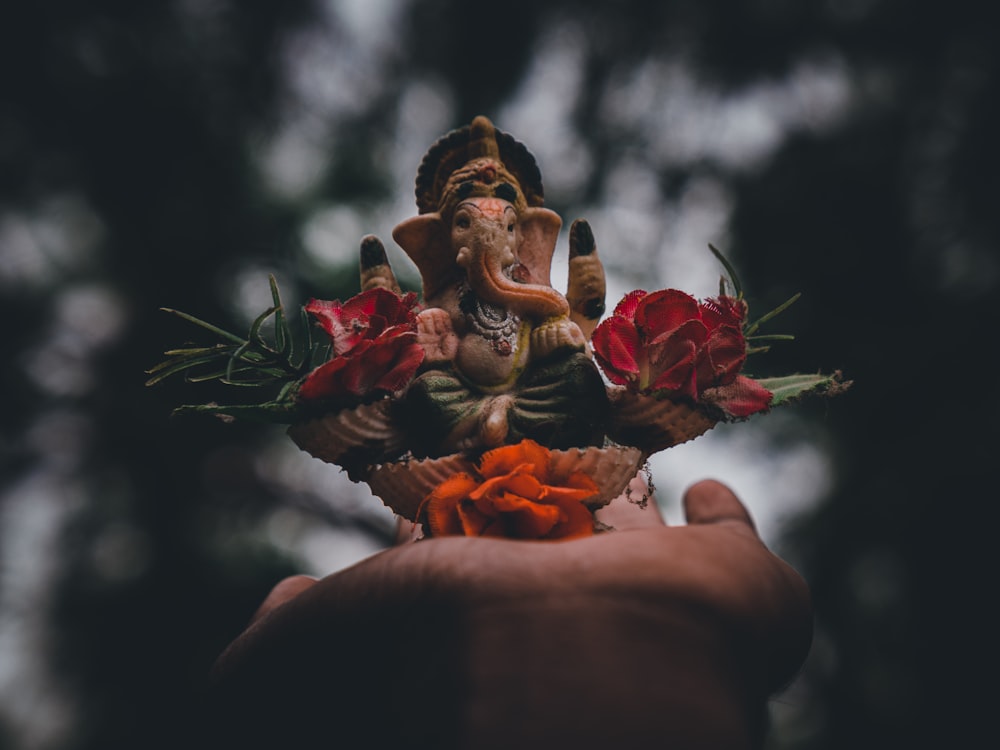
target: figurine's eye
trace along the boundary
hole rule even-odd
[[[458,215],[455,219],[455,226],[462,229],[468,229],[471,225],[471,220],[468,215],[463,213]]]
[[[512,222],[507,225],[507,231],[512,233],[514,230],[514,226],[515,226],[513,222]]]

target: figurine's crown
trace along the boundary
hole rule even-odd
[[[435,212],[447,213],[461,200],[471,196],[494,196],[505,199],[521,210],[527,206],[542,206],[544,202],[541,175],[534,158],[525,146],[508,134],[496,129],[488,118],[479,116],[469,125],[448,133],[436,142],[425,155],[418,170],[415,194],[419,214]]]

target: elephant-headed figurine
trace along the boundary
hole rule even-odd
[[[604,278],[588,224],[576,221],[571,229],[569,300],[550,284],[551,262],[561,224],[560,216],[543,206],[541,177],[533,156],[511,136],[496,129],[486,117],[477,117],[472,124],[447,134],[430,148],[419,167],[416,184],[418,215],[397,225],[392,237],[415,263],[421,275],[424,308],[418,317],[418,338],[426,353],[422,369],[399,404],[398,415],[422,455],[481,450],[532,438],[554,448],[602,444],[609,410],[606,387],[590,355],[588,337],[603,310]]]

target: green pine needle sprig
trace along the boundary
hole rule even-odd
[[[153,386],[172,376],[183,374],[185,381],[195,383],[214,381],[240,387],[257,387],[282,385],[276,397],[267,402],[236,407],[221,407],[215,404],[180,407],[177,411],[213,411],[224,414],[227,409],[248,412],[258,409],[263,413],[273,413],[276,408],[290,406],[294,388],[302,378],[329,357],[329,343],[313,342],[308,314],[300,307],[297,325],[290,325],[274,275],[268,275],[273,304],[253,320],[246,338],[239,336],[185,312],[169,308],[162,309],[187,321],[210,333],[220,340],[211,345],[193,345],[164,351],[166,359],[147,370],[146,386]],[[270,338],[264,334],[265,323],[274,319]]]
[[[745,323],[743,333],[749,345],[747,349],[747,355],[769,351],[770,345],[756,345],[761,341],[790,341],[795,339],[794,335],[788,334],[756,334],[761,325],[771,320],[787,309],[801,297],[801,293],[796,293],[790,298],[772,310],[759,317],[754,321]],[[743,289],[734,267],[721,251],[709,243],[710,250],[725,268],[728,278],[724,276],[720,277],[720,295],[734,296],[738,299],[743,299]],[[728,295],[728,285],[732,286],[734,294]]]

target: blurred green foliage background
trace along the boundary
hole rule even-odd
[[[813,586],[817,639],[801,678],[775,701],[770,747],[783,750],[961,746],[988,716],[978,677],[991,634],[983,614],[993,570],[984,511],[993,503],[998,401],[991,377],[998,320],[1000,65],[988,4],[966,0],[636,0],[473,4],[453,1],[224,0],[42,0],[5,5],[0,22],[0,320],[4,321],[0,450],[0,748],[96,750],[197,747],[197,731],[189,723],[206,670],[278,578],[322,563],[325,547],[336,567],[391,543],[393,523],[377,502],[342,482],[324,493],[326,474],[309,484],[279,429],[167,416],[175,405],[233,395],[176,383],[145,389],[144,371],[194,332],[158,308],[179,308],[238,331],[268,304],[266,273],[276,273],[286,300],[345,297],[356,292],[356,249],[363,233],[389,234],[393,225],[413,213],[412,182],[420,156],[436,137],[485,113],[538,156],[550,205],[568,221],[581,214],[591,219],[605,263],[625,287],[672,283],[671,269],[692,264],[690,248],[718,244],[733,258],[759,312],[803,292],[781,325],[798,339],[769,353],[765,366],[774,373],[842,369],[855,387],[836,401],[804,404],[769,443],[778,453],[805,439],[822,446],[830,477],[800,491],[821,496],[784,524],[777,544]],[[415,278],[393,248],[403,282]]]

